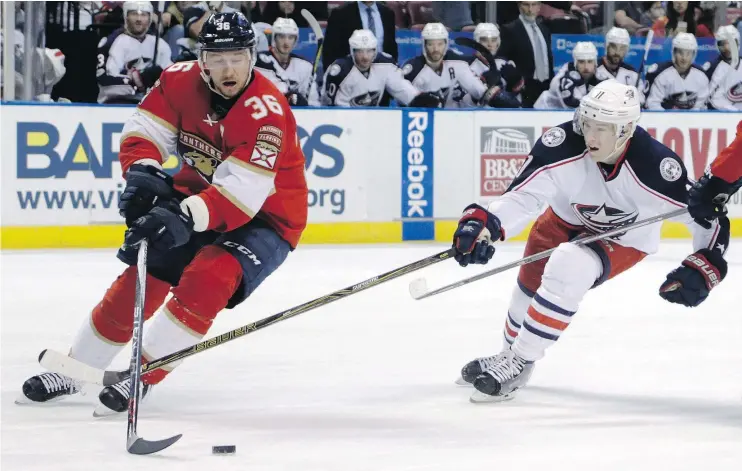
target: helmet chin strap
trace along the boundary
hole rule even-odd
[[[631,134],[627,133],[626,134],[617,139],[616,143],[614,145],[614,150],[609,154],[605,157],[600,159],[594,159],[599,162],[606,164],[611,165],[616,163],[618,159],[624,151],[631,137]]]

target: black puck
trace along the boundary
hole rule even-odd
[[[212,446],[212,453],[215,454],[221,455],[228,454],[234,454],[236,451],[236,446],[234,445],[223,445],[219,446]]]

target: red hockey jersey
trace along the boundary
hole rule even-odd
[[[715,160],[711,163],[711,174],[720,178],[731,184],[742,178],[742,120],[737,124],[737,131],[736,136],[730,145],[721,151]]]
[[[295,248],[306,225],[308,208],[308,191],[305,175],[305,159],[299,143],[296,122],[286,99],[268,79],[257,73],[237,101],[223,118],[219,119],[210,107],[210,91],[202,78],[196,61],[176,63],[164,70],[159,80],[142,101],[123,129],[119,157],[124,175],[132,163],[144,160],[164,162],[170,154],[177,154],[183,163],[182,168],[174,178],[176,189],[187,195],[199,195],[208,209],[208,224],[199,230],[231,231],[258,217],[268,223]]]

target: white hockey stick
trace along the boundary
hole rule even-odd
[[[313,75],[317,76],[316,75],[319,63],[320,63],[322,56],[324,37],[321,27],[315,17],[306,9],[302,9],[301,14],[305,19],[309,25],[313,32],[316,38],[317,42],[317,49],[313,65]]]
[[[461,287],[468,284],[525,264],[533,262],[548,257],[557,247],[535,254],[479,274],[442,287],[431,291],[428,288],[425,278],[419,278],[411,282],[409,286],[409,292],[414,299],[419,300]],[[571,243],[578,245],[583,245],[610,237],[634,229],[648,225],[681,215],[687,212],[687,208],[681,208],[668,213],[658,215],[627,225],[615,228],[600,234],[576,240]]]
[[[640,67],[638,71],[637,79],[635,85],[636,88],[638,88],[642,78],[646,64],[649,52],[650,51],[654,34],[654,31],[650,29],[646,37],[644,49],[644,55]]]

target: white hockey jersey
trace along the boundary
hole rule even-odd
[[[515,94],[519,93],[523,86],[524,82],[522,75],[518,70],[514,62],[506,59],[495,57],[495,66],[500,76],[500,86],[502,89]],[[476,56],[471,56],[470,64],[470,68],[474,74],[484,82],[483,76],[490,68]]]
[[[121,27],[99,42],[98,47],[97,79],[99,87],[98,103],[103,103],[115,97],[130,96],[138,94],[128,74],[130,70],[135,69],[141,71],[152,65],[156,65],[163,69],[172,64],[171,57],[171,50],[167,42],[159,37],[158,56],[153,62],[155,47],[156,36],[149,34],[141,41],[126,33],[125,28]],[[138,93],[143,96],[144,90]]]
[[[708,101],[708,106],[710,109],[734,111],[738,111],[742,110],[742,60],[739,61],[736,70],[730,65],[719,57],[715,62],[703,64],[710,82],[709,86],[710,94]]]
[[[405,79],[392,57],[383,53],[379,53],[372,64],[368,72],[363,73],[356,67],[350,55],[337,60],[330,65],[325,73],[322,90],[321,103],[324,106],[368,107],[378,106],[386,90],[400,103],[407,105],[419,92],[410,82]]]
[[[687,173],[682,161],[673,151],[654,139],[643,128],[638,127],[625,152],[615,165],[598,164],[590,158],[582,136],[574,131],[572,120],[549,130],[537,141],[523,166],[507,191],[489,204],[488,210],[500,219],[506,238],[517,235],[549,205],[558,217],[572,225],[582,227],[589,233],[600,233],[687,206]],[[687,214],[674,219],[687,225],[693,234],[694,251],[706,248],[725,253],[729,240],[729,225],[725,218],[715,221],[709,230],[699,225]],[[611,238],[620,244],[650,254],[658,250],[662,225],[658,223],[631,230]]]
[[[479,101],[488,89],[469,67],[471,60],[470,56],[459,55],[449,50],[445,55],[440,73],[432,69],[427,63],[425,57],[421,55],[409,60],[403,67],[402,71],[406,79],[410,81],[415,88],[421,92],[430,92],[438,95],[446,108],[470,107],[463,99],[468,93],[474,101]]]
[[[706,103],[709,92],[709,80],[701,68],[693,64],[685,77],[681,77],[671,61],[658,64],[652,64],[647,71],[646,88],[646,108],[650,110],[675,109],[706,109]]]
[[[289,65],[284,69],[274,55],[270,52],[259,53],[256,61],[255,68],[262,74],[274,83],[282,94],[287,95],[296,93],[303,96],[308,102],[310,95],[316,95],[316,84],[313,73],[313,64],[304,58],[294,54],[290,54]]]
[[[542,92],[534,104],[534,109],[573,109],[577,107],[584,96],[588,94],[591,89],[601,81],[597,76],[597,74],[592,76],[588,81],[585,81],[575,67],[573,62],[568,62],[563,65],[555,76],[551,81],[549,89]]]

